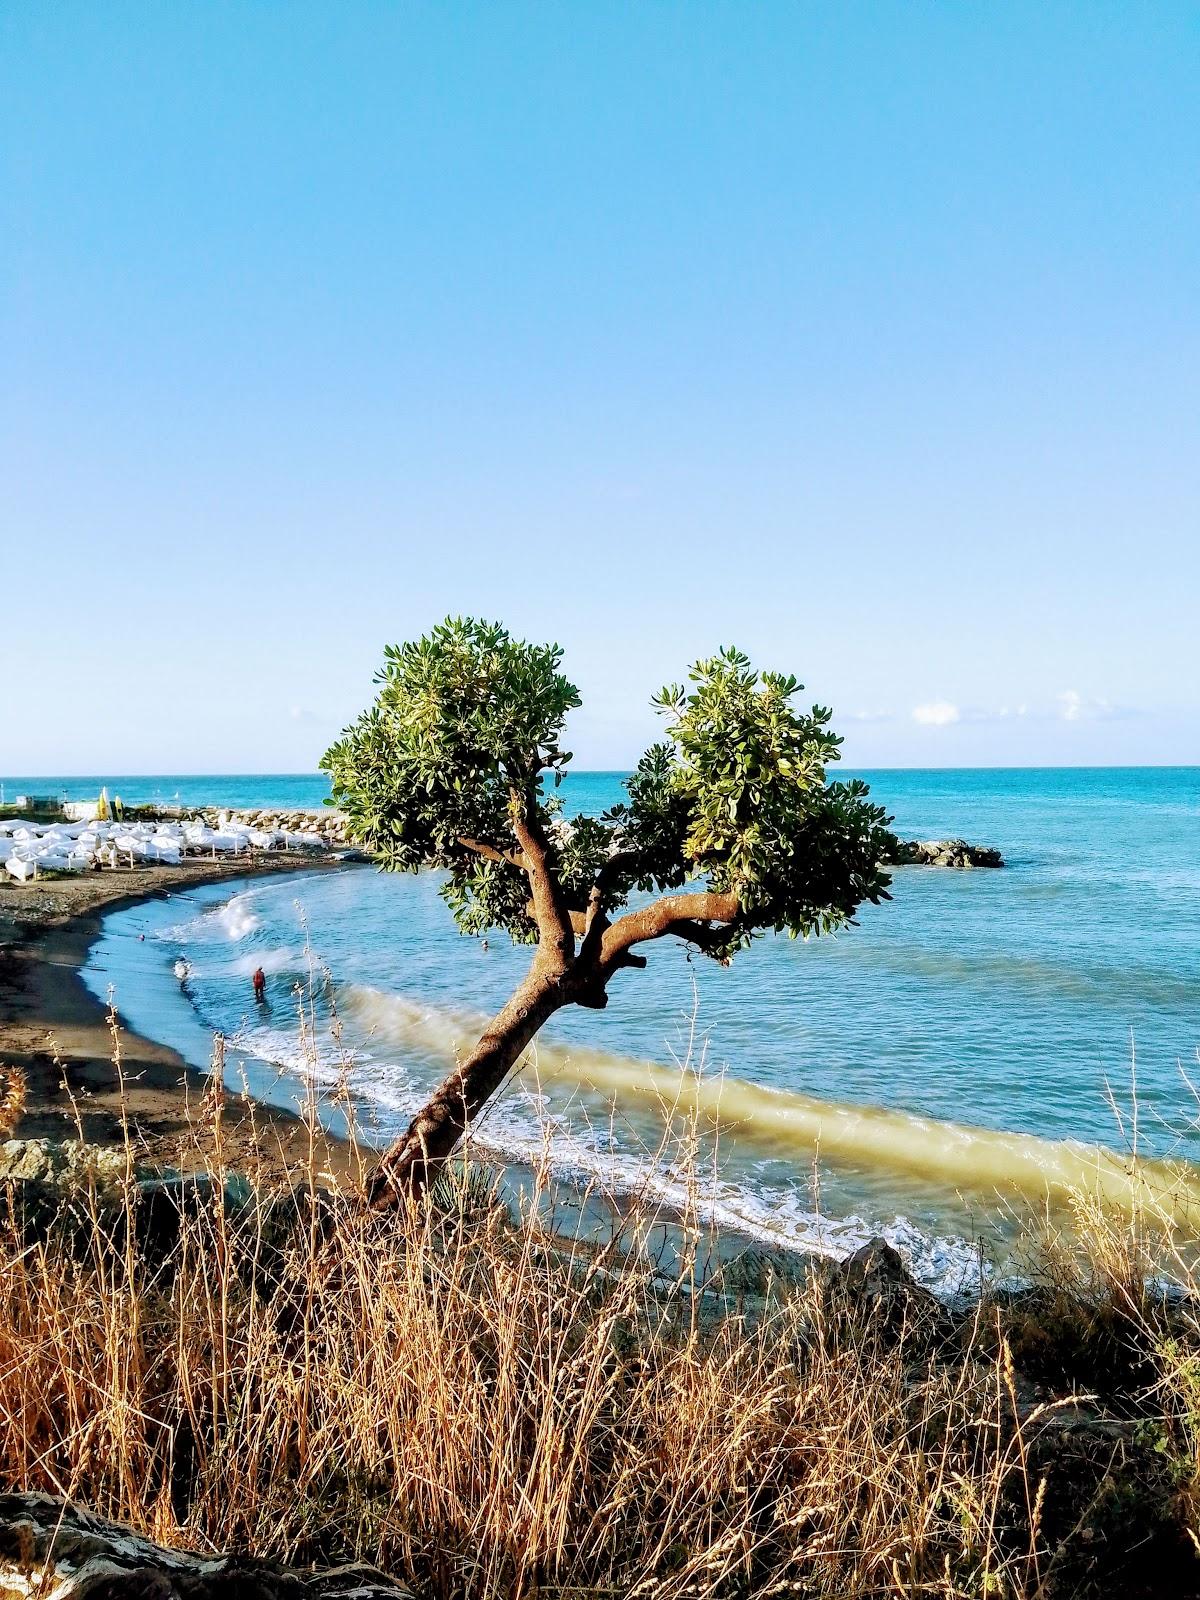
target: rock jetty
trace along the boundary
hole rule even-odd
[[[348,843],[347,820],[343,812],[327,807],[308,809],[255,808],[236,810],[209,806],[193,814],[212,828],[231,824],[242,824],[255,830],[267,832],[307,833],[318,835],[328,848],[340,848]]]
[[[994,869],[1005,865],[1001,852],[993,847],[973,845],[962,839],[953,838],[940,840],[897,840],[892,860],[893,865],[917,865],[960,869],[985,868]]]

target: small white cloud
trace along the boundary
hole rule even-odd
[[[1082,698],[1077,690],[1068,690],[1060,693],[1057,698],[1060,706],[1060,715],[1063,721],[1077,721],[1081,718],[1083,703]]]
[[[309,726],[316,725],[321,721],[311,709],[298,705],[291,705],[289,712],[290,718],[295,722]]]
[[[1082,720],[1091,721],[1105,721],[1126,719],[1137,715],[1135,711],[1128,707],[1117,705],[1102,697],[1085,697],[1074,689],[1061,692],[1057,697],[1060,718],[1065,721],[1074,722]]]
[[[959,722],[961,714],[958,706],[947,701],[936,701],[916,706],[912,712],[913,720],[922,725],[931,726],[944,726]]]

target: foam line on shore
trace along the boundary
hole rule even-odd
[[[1126,1157],[1096,1145],[954,1123],[888,1108],[832,1102],[719,1074],[631,1059],[542,1039],[525,1054],[521,1064],[542,1083],[575,1083],[619,1104],[638,1101],[678,1118],[692,1116],[744,1138],[761,1138],[803,1159],[818,1154],[831,1160],[878,1166],[964,1190],[1064,1201],[1083,1191],[1129,1210],[1146,1203],[1200,1214],[1200,1175],[1186,1164]],[[342,985],[338,1004],[376,1039],[453,1063],[481,1032],[485,1018],[430,1006],[365,986]]]

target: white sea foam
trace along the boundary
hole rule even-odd
[[[226,1038],[227,1049],[268,1064],[281,1074],[293,1077],[301,1087],[310,1078],[319,1084],[332,1084],[360,1066],[363,1059],[361,1052],[336,1044],[328,1034],[308,1035],[302,1039],[297,1027],[260,1023],[249,1015]],[[355,1091],[361,1095],[364,1086],[355,1080]]]
[[[228,938],[235,941],[241,941],[260,926],[260,917],[251,907],[248,896],[238,893],[216,911],[214,918],[224,929]]]
[[[226,970],[248,978],[259,967],[267,977],[286,975],[307,985],[309,976],[304,951],[277,948],[270,950],[252,950],[237,954],[228,964]],[[313,974],[314,981],[320,983],[320,972],[317,968]]]
[[[233,895],[228,901],[199,910],[184,920],[162,929],[156,937],[180,944],[220,941],[240,941],[256,930],[261,924],[260,916],[253,908],[253,895],[245,891]]]

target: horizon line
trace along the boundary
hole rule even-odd
[[[844,765],[841,770],[857,772],[1008,772],[1041,771],[1200,771],[1200,762],[1158,762],[1097,763],[1077,762],[942,764]],[[322,776],[320,770],[290,771],[272,769],[179,771],[118,771],[109,771],[0,774],[0,783],[28,782],[37,780],[76,781],[86,778],[174,778],[187,779],[210,778],[260,778],[265,777],[314,779]],[[564,777],[570,777],[572,769],[577,776],[623,776],[636,770],[630,767],[581,767],[566,770]]]

